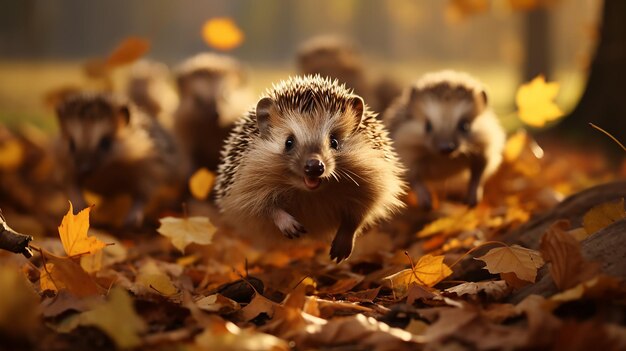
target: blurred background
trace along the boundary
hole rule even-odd
[[[87,59],[106,56],[122,39],[132,35],[148,39],[152,45],[147,57],[173,65],[198,52],[215,50],[207,45],[201,34],[203,23],[214,17],[230,17],[244,34],[243,42],[228,52],[247,63],[250,82],[257,94],[274,81],[295,73],[295,55],[300,44],[307,39],[322,34],[338,34],[353,40],[364,55],[371,77],[389,76],[405,84],[429,70],[452,68],[466,70],[486,82],[495,109],[505,120],[515,109],[515,93],[519,85],[542,73],[550,81],[557,81],[562,86],[556,101],[566,113],[573,110],[584,91],[588,72],[598,41],[603,2],[599,0],[464,0],[460,1],[368,0],[266,0],[262,1],[246,0],[151,0],[65,1],[22,0],[0,2],[0,122],[9,126],[29,121],[46,130],[56,129],[52,110],[43,103],[46,93],[65,85],[84,82],[83,66]]]

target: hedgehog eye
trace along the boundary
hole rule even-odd
[[[285,144],[285,149],[286,151],[290,151],[293,147],[295,143],[295,140],[293,136],[290,136],[286,139]]]
[[[461,132],[465,133],[469,132],[470,128],[471,128],[471,124],[469,120],[470,119],[464,118],[460,120],[457,126],[457,129]]]
[[[330,147],[333,149],[337,150],[339,146],[339,143],[337,139],[334,135],[331,134],[330,137]]]
[[[426,119],[425,126],[425,130],[427,133],[431,133],[433,129],[433,127],[431,121],[428,119]]]
[[[111,136],[104,136],[100,141],[98,146],[101,151],[107,151],[111,148],[113,140]]]

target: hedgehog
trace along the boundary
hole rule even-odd
[[[68,97],[57,106],[57,115],[61,133],[60,159],[65,166],[69,197],[77,210],[87,206],[82,194],[83,189],[107,197],[125,193],[131,195],[133,202],[124,224],[138,226],[143,222],[144,208],[153,198],[161,187],[177,187],[181,182],[186,172],[181,156],[172,136],[163,129],[159,123],[122,98],[114,94],[82,92]]]
[[[220,153],[224,141],[228,136],[235,121],[242,115],[253,100],[248,95],[245,73],[242,64],[237,60],[229,56],[207,53],[202,53],[188,59],[178,66],[175,72],[180,101],[178,108],[175,113],[174,122],[175,133],[185,153],[190,157],[194,168],[204,167],[216,171],[220,158]]]
[[[316,75],[293,77],[274,86],[236,124],[224,147],[215,186],[215,200],[226,222],[242,233],[251,233],[269,240],[282,237],[295,238],[306,235],[316,239],[332,239],[330,258],[339,262],[349,257],[353,249],[355,237],[376,222],[388,218],[404,205],[400,198],[405,192],[405,184],[402,178],[404,170],[392,146],[385,127],[367,107],[362,98],[336,81]]]
[[[469,181],[465,201],[470,206],[475,206],[481,200],[485,181],[493,174],[501,163],[505,140],[505,133],[496,116],[489,106],[484,85],[467,73],[446,70],[426,74],[415,83],[404,90],[403,94],[386,110],[383,119],[390,132],[395,147],[408,172],[408,180],[418,199],[418,206],[424,209],[430,209],[432,205],[431,195],[426,183],[431,181],[442,180],[469,171]]]
[[[133,104],[144,111],[150,117],[156,118],[165,128],[172,128],[174,110],[178,104],[178,98],[174,90],[170,84],[170,72],[168,68],[165,64],[159,62],[148,60],[140,60],[131,66],[126,82],[125,93]]]

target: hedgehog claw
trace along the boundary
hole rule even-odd
[[[294,218],[286,212],[282,210],[277,210],[274,216],[274,221],[276,225],[283,234],[286,237],[290,239],[298,238],[302,235],[307,233],[305,227],[301,224]]]

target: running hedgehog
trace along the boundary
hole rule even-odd
[[[404,171],[392,147],[383,124],[369,111],[362,98],[354,94],[343,85],[319,76],[290,77],[276,85],[239,121],[225,144],[215,186],[216,201],[226,221],[243,233],[250,233],[272,240],[281,234],[290,239],[306,234],[318,238],[333,237],[329,256],[339,262],[349,257],[353,248],[355,236],[377,221],[388,217],[404,205],[400,198],[405,192],[405,185],[401,178]]]
[[[244,67],[238,60],[229,56],[209,53],[201,53],[186,60],[177,67],[175,71],[178,89],[180,97],[180,103],[175,113],[174,124],[174,130],[186,154],[190,157],[194,168],[205,167],[213,171],[217,169],[224,140],[228,137],[234,123],[245,111],[253,100],[248,97]]]
[[[493,174],[501,163],[505,139],[505,133],[496,116],[488,105],[487,95],[482,84],[466,73],[447,70],[424,75],[414,84],[406,89],[403,93],[386,111],[383,119],[389,130],[400,158],[408,169],[409,182],[418,198],[418,203],[421,208],[430,209],[432,205],[430,192],[426,186],[425,182],[445,179],[469,170],[469,183],[465,202],[473,207],[481,200],[485,181]]]
[[[106,197],[118,194],[130,194],[134,202],[124,222],[128,225],[138,225],[142,223],[144,215],[144,208],[163,186],[175,187],[180,184],[186,171],[173,139],[157,122],[118,96],[105,93],[80,93],[68,97],[57,106],[57,114],[61,133],[60,158],[65,168],[69,195],[77,210],[84,208],[86,204],[81,190],[88,190]]]

